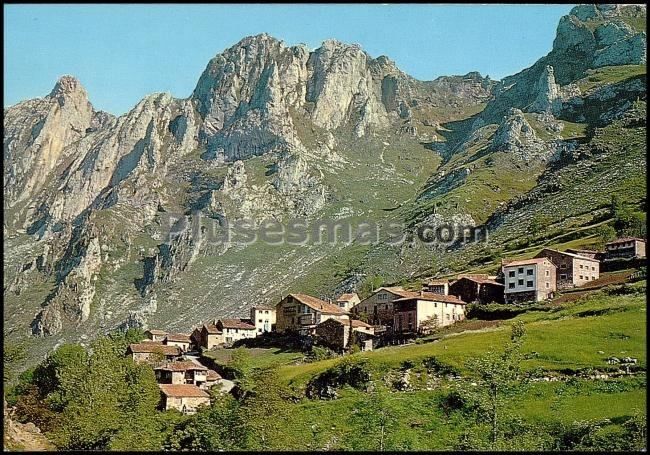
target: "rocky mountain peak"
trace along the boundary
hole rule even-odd
[[[59,95],[64,94],[68,94],[79,91],[86,93],[86,92],[80,81],[76,77],[69,75],[62,75],[58,80],[49,95],[53,97]]]

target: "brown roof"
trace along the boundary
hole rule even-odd
[[[543,255],[545,251],[549,251],[558,254],[568,256],[574,258],[582,259],[591,261],[596,262],[601,262],[596,259],[586,256],[584,256],[565,251],[560,251],[548,248],[544,248],[539,254],[538,252],[538,257],[542,257],[539,255]]]
[[[253,306],[252,309],[259,310],[275,310],[275,308],[271,306],[265,305],[255,305],[257,306]]]
[[[221,375],[215,371],[211,369],[208,369],[207,376],[207,380],[211,381],[215,381],[221,379],[222,379]]]
[[[168,333],[166,332],[161,330],[155,329],[152,329],[148,330],[144,333],[150,333],[153,335],[165,335]]]
[[[159,384],[162,393],[169,397],[200,397],[209,398],[209,394],[194,385],[188,384]]]
[[[355,297],[358,298],[358,297],[357,293],[343,293],[338,299],[337,297],[337,301],[349,301],[355,299]]]
[[[445,284],[449,284],[449,280],[445,280],[441,279],[439,280],[430,280],[426,281],[426,285],[436,285]]]
[[[398,295],[402,297],[406,297],[410,296],[411,293],[412,295],[412,291],[407,291],[405,290],[401,287],[382,287],[378,289],[375,293],[380,291],[381,290],[386,290],[396,295]]]
[[[483,284],[489,284],[493,285],[504,286],[505,285],[494,280],[485,278],[478,278],[474,276],[464,276],[459,278],[458,279],[457,281],[464,279],[472,281],[476,283]]]
[[[411,300],[424,300],[429,301],[449,303],[466,305],[466,302],[463,301],[455,296],[438,294],[429,292],[412,292],[411,296],[398,299],[393,302],[401,302]]]
[[[545,258],[535,258],[520,260],[516,260],[508,262],[509,261],[505,258],[502,262],[502,266],[514,266],[525,265],[540,264],[546,261],[550,263],[553,265],[549,259],[544,257]]]
[[[613,244],[622,243],[632,241],[638,241],[645,242],[645,240],[640,238],[632,237],[622,237],[624,238],[620,238],[607,243],[606,245]]]
[[[372,328],[373,326],[362,321],[358,320],[351,320],[350,323],[353,328]]]
[[[288,294],[298,301],[303,304],[313,309],[322,313],[329,314],[347,314],[347,312],[338,306],[308,295],[298,293],[296,294]]]
[[[213,324],[204,324],[203,326],[203,330],[204,328],[208,334],[221,334],[222,332]]]
[[[148,342],[150,343],[138,343],[129,345],[129,350],[134,353],[157,353],[162,352],[163,355],[180,355],[180,348],[177,346],[168,346],[157,343]]]
[[[234,319],[221,319],[219,320],[224,328],[232,328],[250,330],[254,330],[256,326],[250,323],[253,322],[248,319],[232,318]]]
[[[166,341],[183,342],[190,342],[190,335],[186,334],[175,333],[173,334],[168,334],[165,338]]]
[[[199,365],[194,362],[190,361],[178,361],[174,362],[170,362],[158,367],[153,369],[159,370],[172,371],[179,372],[193,370],[201,370],[199,371],[209,370],[205,366]]]

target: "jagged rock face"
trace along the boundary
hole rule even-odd
[[[490,146],[493,151],[504,151],[510,153],[515,157],[522,159],[526,161],[535,158],[545,159],[548,150],[544,145],[543,141],[539,140],[534,130],[525,118],[521,110],[512,108],[504,119],[495,133]]]
[[[555,81],[554,71],[552,66],[546,66],[535,88],[537,95],[535,100],[528,109],[529,112],[550,112],[556,114],[560,111],[561,107],[560,92],[560,88]]]
[[[319,211],[326,204],[326,191],[319,178],[311,174],[310,167],[306,160],[297,155],[287,154],[280,159],[277,166],[277,171],[272,181],[274,188],[288,201],[288,210],[292,216],[308,216]]]
[[[5,207],[10,207],[33,196],[47,181],[50,173],[61,159],[68,155],[64,149],[87,135],[88,130],[101,128],[112,121],[112,117],[104,113],[96,113],[88,100],[86,91],[77,80],[69,76],[64,76],[57,83],[49,95],[42,99],[31,100],[20,103],[5,110],[4,126],[5,130],[3,139],[5,166],[4,178],[5,198]]]

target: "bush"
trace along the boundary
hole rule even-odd
[[[321,346],[313,345],[310,350],[306,357],[305,362],[315,362],[319,361],[333,358],[338,355],[330,349],[326,347]]]
[[[312,379],[307,385],[306,394],[308,398],[333,398],[335,394],[334,391],[342,386],[347,385],[359,390],[368,391],[371,381],[371,371],[366,359],[362,359],[344,358],[341,362]]]
[[[434,356],[423,359],[422,363],[427,370],[435,374],[442,375],[447,375],[456,376],[460,375],[460,371],[456,368],[450,365],[446,364],[442,362]]]

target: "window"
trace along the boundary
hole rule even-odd
[[[446,304],[445,302],[445,308],[449,307],[448,306],[447,302]]]
[[[514,271],[509,271],[509,277],[515,277],[515,271],[513,270]]]
[[[526,286],[530,288],[534,287],[533,286],[533,281],[527,281]]]
[[[258,329],[258,333],[261,333],[262,331],[262,329]]]
[[[528,268],[530,269],[527,269],[526,273],[528,274],[526,275],[533,275],[534,272],[532,268]]]
[[[592,266],[592,271],[595,271],[595,266]]]
[[[561,269],[565,269],[567,268],[567,264],[566,263],[562,263],[560,266]]]
[[[581,268],[579,269],[583,269],[583,265],[581,263],[579,267]]]
[[[261,323],[264,321],[261,319],[259,319],[258,322]]]
[[[513,289],[515,288],[515,284],[514,282],[510,282],[509,285],[509,289]]]
[[[518,281],[518,285],[521,286],[525,285],[524,284],[524,280],[523,279],[519,279]]]
[[[591,280],[595,280],[595,276],[590,277],[593,279]]]
[[[448,313],[446,316],[447,321],[448,320],[450,320],[450,316]]]
[[[437,308],[437,302],[434,302],[434,307]]]
[[[545,271],[545,276],[548,276],[546,277],[550,276],[550,271],[548,270]]]
[[[522,267],[521,267],[518,269],[518,273],[521,274],[525,273],[524,272],[524,268]]]
[[[264,313],[267,314],[270,312],[267,310],[265,310]]]
[[[582,280],[583,279],[583,275],[580,275],[579,278],[580,279]]]
[[[562,274],[561,273],[560,278],[564,280],[565,279],[567,279],[567,275],[566,274]]]
[[[550,286],[549,282],[546,282],[545,285],[546,288],[548,289]]]

